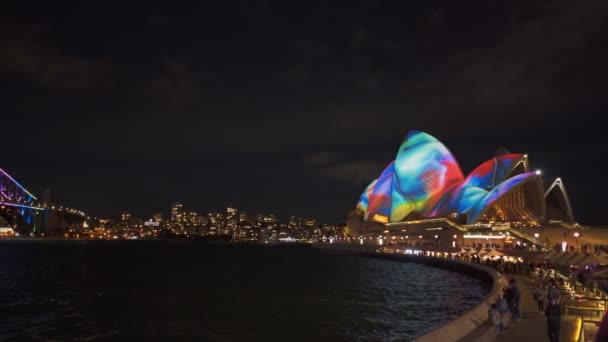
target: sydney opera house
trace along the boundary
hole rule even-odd
[[[439,140],[424,132],[411,131],[401,145],[395,158],[376,179],[371,182],[363,192],[347,225],[352,236],[369,231],[384,231],[388,229],[406,232],[406,229],[394,229],[418,226],[440,230],[447,226],[465,233],[467,228],[499,226],[524,227],[538,226],[548,222],[574,223],[574,218],[568,195],[561,179],[543,180],[541,172],[531,170],[527,154],[512,154],[505,151],[484,162],[465,176],[453,155]]]

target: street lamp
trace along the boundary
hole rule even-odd
[[[536,242],[540,248],[540,244],[538,240],[540,235],[538,234],[540,233],[534,233],[534,237],[537,241]],[[534,248],[536,248],[536,245],[534,245]]]
[[[576,241],[576,250],[578,253],[578,239],[580,235],[580,233],[578,232],[574,232],[573,235],[575,237]]]

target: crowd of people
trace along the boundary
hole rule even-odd
[[[499,335],[502,335],[507,328],[502,319],[501,315],[509,311],[511,315],[511,320],[518,321],[521,319],[521,292],[516,282],[516,278],[511,278],[507,287],[503,289],[503,293],[497,298],[496,302],[491,305],[488,315],[492,325],[498,329]]]
[[[596,254],[601,252],[608,253],[608,245],[600,244],[584,243],[580,245],[580,249],[573,244],[569,244],[565,247],[567,251],[573,253],[579,251],[584,254],[589,254],[593,253]],[[563,252],[563,247],[561,243],[556,243],[553,247],[554,252]]]
[[[582,245],[582,249],[584,253],[591,253],[593,250],[593,253],[597,253],[601,252],[608,253],[608,245],[601,244],[597,244],[593,245],[589,243],[587,243]]]
[[[547,324],[549,339],[551,342],[559,340],[560,325],[562,312],[561,313],[560,298],[560,292],[557,286],[559,282],[554,278],[547,279],[542,276],[538,278],[537,287],[534,293],[534,298],[537,303],[538,307],[540,313],[545,315],[547,319]]]
[[[547,328],[548,336],[550,341],[559,341],[560,324],[562,312],[560,304],[560,292],[557,284],[563,285],[564,278],[559,276],[550,263],[546,262],[538,262],[520,263],[522,262],[509,263],[501,262],[500,259],[491,261],[491,266],[497,269],[502,268],[508,268],[508,272],[511,276],[527,274],[537,285],[533,295],[538,308],[539,313],[545,315],[547,322]],[[503,335],[507,328],[502,319],[502,314],[509,312],[511,315],[511,321],[518,322],[521,318],[521,309],[522,293],[515,278],[511,277],[509,281],[508,286],[503,289],[503,292],[491,306],[488,314],[489,320],[494,327],[498,330],[498,335]]]
[[[470,255],[466,254],[464,255],[456,255],[455,259],[484,265],[495,269],[501,273],[507,273],[517,275],[525,275],[528,269],[528,265],[516,259],[510,258],[484,258],[478,255]]]
[[[486,257],[475,254],[452,254],[448,257],[458,260],[480,264],[496,269],[500,273],[507,275],[510,279],[507,287],[503,289],[503,292],[490,307],[488,314],[489,321],[498,331],[501,336],[508,327],[503,323],[502,314],[510,313],[512,322],[518,322],[521,317],[521,308],[522,294],[514,276],[527,276],[537,286],[533,294],[533,299],[537,305],[539,314],[545,315],[548,335],[550,341],[559,341],[560,325],[562,313],[561,299],[559,287],[569,283],[579,283],[584,286],[589,285],[595,269],[590,267],[571,269],[572,273],[569,278],[559,274],[550,260],[542,260],[523,262],[521,258],[517,258],[505,256],[501,257]],[[608,246],[595,245],[596,250],[602,250]],[[608,334],[608,320],[605,325],[606,334]],[[586,246],[586,250],[592,247]]]

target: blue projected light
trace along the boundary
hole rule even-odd
[[[430,214],[440,200],[443,194],[464,178],[461,170],[455,159],[446,147],[434,137],[422,132],[411,131],[400,147],[395,163],[396,180],[402,195],[413,204],[415,211],[423,215]]]
[[[534,172],[530,172],[528,173],[521,174],[507,180],[500,184],[475,204],[475,206],[471,208],[467,222],[468,223],[475,222],[484,211],[489,208],[499,199],[513,189],[539,176]]]
[[[376,179],[369,184],[360,197],[360,199],[357,205],[356,209],[361,211],[365,216],[366,214],[368,209],[369,203],[369,197],[377,181],[377,179]]]
[[[386,168],[380,176],[377,181],[369,197],[369,204],[367,214],[368,218],[376,214],[388,217],[391,215],[391,202],[392,184],[394,169],[394,162],[391,162]]]
[[[458,219],[461,224],[465,221],[470,224],[479,219],[481,215],[499,199],[514,188],[530,180],[533,176],[540,177],[538,173],[530,173],[526,154],[506,154],[491,159],[478,166],[465,178],[456,160],[447,148],[437,139],[424,132],[411,131],[401,145],[396,158],[382,173],[379,178],[368,186],[361,196],[357,205],[357,210],[362,213],[365,220],[372,219],[379,222],[397,222],[406,220],[410,214],[415,213],[414,217]]]

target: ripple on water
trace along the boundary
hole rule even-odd
[[[15,243],[1,241],[0,256],[5,261],[0,266],[0,312],[7,312],[9,319],[0,320],[0,340],[49,339],[68,341],[145,340],[174,340],[247,341],[251,340],[282,341],[330,340],[335,341],[402,341],[421,335],[455,318],[481,301],[488,289],[484,283],[461,274],[422,265],[346,255],[328,254],[308,248],[276,248],[211,246],[195,242],[145,241],[138,242],[44,243]]]

